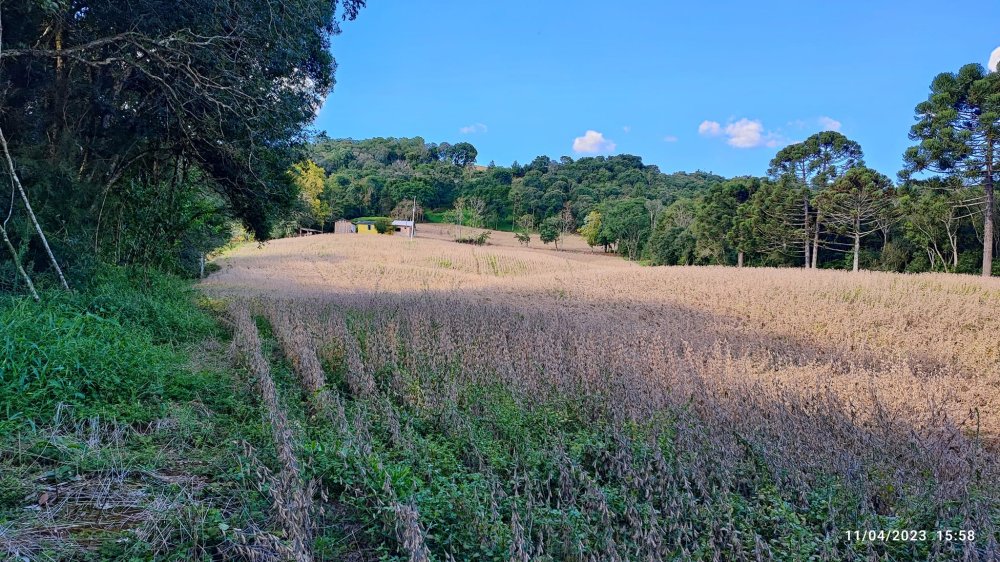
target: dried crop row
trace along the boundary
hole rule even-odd
[[[465,462],[492,482],[514,481],[513,487],[500,486],[500,493],[532,505],[610,518],[590,521],[592,528],[604,528],[609,536],[592,538],[588,546],[653,541],[620,554],[624,560],[643,556],[669,556],[704,548],[739,557],[747,554],[748,545],[703,544],[704,535],[684,526],[705,517],[703,510],[743,488],[755,489],[764,475],[790,497],[807,498],[823,486],[824,478],[836,477],[851,489],[851,497],[864,499],[855,512],[830,515],[831,536],[837,537],[846,521],[862,526],[918,504],[950,520],[961,516],[989,534],[996,489],[985,484],[998,477],[997,459],[964,435],[943,408],[926,407],[935,417],[919,417],[905,404],[884,404],[873,385],[860,385],[857,400],[843,401],[826,384],[798,392],[777,381],[746,375],[775,370],[762,365],[756,349],[738,351],[720,346],[702,326],[703,342],[691,337],[692,318],[652,334],[599,324],[595,318],[547,310],[534,312],[502,305],[484,306],[438,296],[407,297],[359,295],[298,302],[276,301],[271,307],[284,329],[309,331],[310,337],[298,336],[301,345],[341,349],[358,345],[360,358],[348,361],[344,352],[334,353],[372,382],[348,394],[349,399],[379,412],[358,408],[352,431],[405,448],[420,446],[399,420],[414,416],[437,420],[443,434],[469,432],[477,406],[460,407],[473,389],[498,388],[508,389],[521,407],[543,411],[550,404],[571,404],[584,424],[606,428],[613,443],[592,466],[581,465],[556,444],[548,451],[563,474],[559,489],[492,467],[473,448]],[[540,555],[561,531],[536,521],[532,510],[496,505],[497,518],[480,524],[484,529],[510,524],[511,533],[528,521],[537,535],[520,539],[518,550]],[[625,487],[628,497],[645,498],[660,512],[659,498],[674,498],[671,515],[647,520],[601,504],[601,485],[609,480]],[[646,440],[669,439],[672,461],[654,455],[638,467],[630,456],[638,444],[625,430],[647,420],[664,420],[664,427],[650,427]],[[784,367],[804,379],[809,371],[844,369],[857,381],[872,380],[872,371],[813,360]],[[836,540],[824,546],[831,558],[861,556],[853,547],[838,551]],[[727,532],[736,532],[737,520],[718,522]],[[767,539],[753,536],[763,553],[772,548]],[[743,472],[755,464],[762,473],[748,478]],[[974,558],[996,549],[980,551],[965,552]],[[632,509],[651,509],[640,501]]]
[[[258,330],[251,314],[249,303],[245,300],[236,300],[229,306],[228,315],[233,328],[233,353],[235,358],[250,374],[271,426],[280,467],[278,474],[272,476],[261,463],[257,465],[258,478],[271,484],[271,495],[278,518],[289,539],[289,556],[297,562],[310,562],[312,558],[312,517],[314,489],[302,481],[303,472],[296,452],[296,441],[286,413],[280,402],[268,361],[263,355]]]

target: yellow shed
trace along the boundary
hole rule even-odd
[[[377,234],[378,232],[373,221],[358,221],[356,224],[356,233],[366,233]]]

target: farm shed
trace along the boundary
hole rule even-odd
[[[363,233],[378,234],[374,221],[362,220],[364,221],[359,221],[355,224],[357,233]]]
[[[355,233],[356,229],[354,224],[347,220],[339,220],[335,222],[334,229],[334,233],[338,234],[347,233]]]
[[[408,237],[415,234],[415,225],[413,221],[399,220],[394,220],[392,224],[394,232],[400,233]]]

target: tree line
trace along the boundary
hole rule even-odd
[[[922,271],[993,274],[995,191],[1000,135],[1000,78],[976,63],[934,78],[927,100],[917,105],[909,138],[915,143],[906,152],[896,180],[866,166],[861,145],[836,131],[822,131],[776,152],[765,175],[727,178],[704,172],[667,174],[631,155],[580,158],[539,156],[528,164],[477,166],[478,151],[470,143],[428,143],[421,138],[319,139],[310,146],[310,159],[291,170],[302,195],[298,220],[326,229],[337,219],[380,214],[409,219],[414,198],[424,213],[439,212],[435,219],[516,231],[519,241],[528,245],[534,233],[545,243],[556,243],[567,233],[580,232],[591,246],[656,265],[727,265],[790,266],[918,272]]]
[[[338,218],[392,214],[396,206],[416,198],[422,207],[429,210],[447,210],[467,215],[470,221],[483,226],[510,228],[518,223],[526,223],[531,230],[549,216],[584,216],[601,202],[624,197],[638,197],[667,201],[702,190],[709,185],[724,181],[723,177],[703,172],[664,174],[656,166],[644,165],[640,157],[628,155],[574,159],[565,156],[557,161],[542,155],[523,165],[516,162],[509,166],[475,165],[479,153],[471,143],[430,143],[418,138],[380,138],[361,140],[320,138],[311,147],[310,160],[295,167],[292,174],[303,193],[304,205],[299,219],[315,226],[329,225]],[[566,228],[577,228],[567,221]]]
[[[915,107],[915,121],[908,136],[915,143],[905,153],[897,182],[865,165],[861,146],[838,132],[825,131],[779,150],[770,163],[767,176],[735,178],[687,200],[678,201],[666,208],[657,220],[646,220],[634,204],[631,214],[636,229],[649,229],[644,255],[654,263],[790,265],[799,264],[806,268],[837,267],[857,270],[863,267],[891,271],[936,271],[989,274],[1000,273],[993,260],[995,248],[995,185],[1000,155],[1000,74],[987,72],[980,64],[969,64],[954,73],[941,73],[932,81],[929,97]]]

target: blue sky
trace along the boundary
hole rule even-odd
[[[1000,21],[1000,1],[970,0],[959,16],[939,1],[919,0],[820,1],[798,0],[675,2],[670,1],[506,0],[501,2],[369,0],[369,6],[332,41],[338,63],[337,84],[314,125],[332,137],[421,136],[428,141],[471,142],[479,149],[479,163],[527,162],[542,153],[553,157],[633,153],[667,171],[703,169],[728,176],[764,173],[776,149],[825,128],[836,128],[862,145],[868,164],[893,177],[900,167],[915,104],[926,98],[932,76],[974,61],[985,65],[1000,41],[992,22]]]

